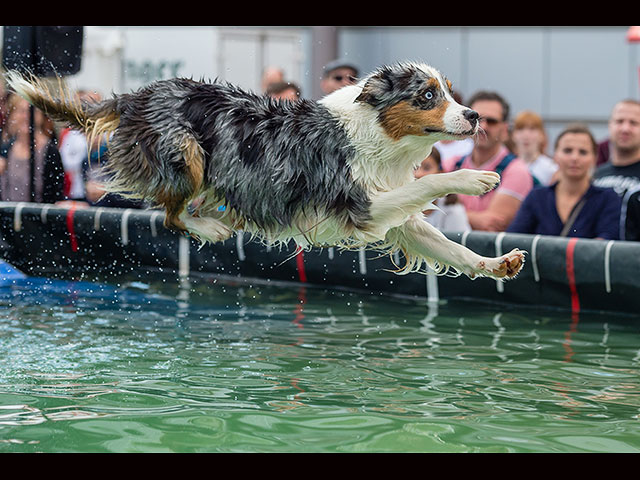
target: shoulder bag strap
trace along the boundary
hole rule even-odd
[[[566,222],[565,223],[562,230],[559,235],[561,237],[566,237],[568,234],[576,219],[583,207],[586,202],[586,197],[583,197],[577,205],[575,206]]]

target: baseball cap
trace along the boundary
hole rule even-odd
[[[327,76],[330,72],[339,68],[348,68],[353,69],[357,77],[359,69],[352,63],[344,59],[336,59],[326,64],[323,69],[324,71],[323,76]]]

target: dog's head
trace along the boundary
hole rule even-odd
[[[445,139],[461,139],[475,134],[478,129],[478,114],[469,108],[459,104],[453,99],[451,82],[439,72],[426,64],[403,63],[391,66],[384,66],[361,82],[362,90],[355,101],[371,105],[378,113],[378,119],[386,134],[394,140],[398,140],[408,135],[432,137],[434,141]]]

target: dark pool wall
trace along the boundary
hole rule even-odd
[[[316,249],[295,255],[295,248],[268,248],[240,233],[223,243],[201,247],[198,243],[169,231],[162,226],[163,214],[157,211],[99,208],[78,209],[36,204],[0,203],[0,228],[3,258],[27,273],[37,276],[67,276],[77,274],[89,279],[138,271],[159,271],[184,276],[196,273],[290,282],[299,282],[332,288],[358,289],[366,292],[416,296],[435,301],[444,298],[469,298],[514,304],[568,309],[574,312],[597,310],[637,314],[640,310],[640,243],[605,241],[484,232],[446,233],[448,237],[486,256],[499,255],[517,247],[528,252],[526,264],[516,280],[503,283],[484,278],[472,280],[466,278],[415,274],[400,276],[391,272],[393,265],[388,257],[380,257],[373,251],[341,251],[337,249]]]

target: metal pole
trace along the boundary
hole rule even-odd
[[[329,62],[337,58],[338,46],[338,27],[332,26],[314,26],[312,29],[312,94],[315,99],[322,97],[324,94],[321,88],[321,81],[323,73],[323,67]]]

